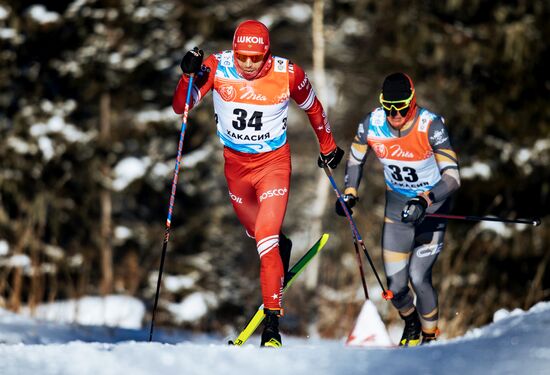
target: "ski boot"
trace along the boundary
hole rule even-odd
[[[405,325],[402,337],[400,341],[399,346],[403,346],[408,347],[416,346],[420,344],[421,323],[417,313],[416,308],[412,313],[407,316],[403,316],[400,314],[401,318],[405,321]]]
[[[279,251],[281,259],[283,264],[284,274],[285,279],[284,280],[284,285],[286,285],[290,259],[292,245],[292,241],[282,233],[280,233],[279,238]]]
[[[422,340],[421,345],[429,344],[429,343],[437,340],[437,335],[439,334],[439,330],[437,328],[436,331],[430,333],[422,331]]]
[[[265,314],[264,324],[264,328],[261,339],[261,347],[270,347],[277,348],[282,347],[282,341],[281,336],[279,332],[279,318],[281,315],[281,310],[272,310],[267,308],[263,310]]]

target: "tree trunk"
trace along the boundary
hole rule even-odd
[[[13,271],[12,284],[12,291],[10,296],[8,305],[10,309],[17,313],[21,305],[21,300],[23,288],[23,271],[22,267],[14,267]],[[24,226],[21,230],[21,234],[16,245],[14,249],[13,255],[22,255],[24,251],[25,246],[27,245],[32,234],[32,219],[28,219],[24,221]]]
[[[324,108],[328,115],[326,80],[324,68],[324,31],[323,22],[324,0],[315,0],[313,7],[312,36],[313,36],[313,74],[314,86],[318,97]],[[323,214],[328,200],[328,182],[323,170],[316,169],[317,188],[315,194],[310,210],[310,223],[308,237],[310,242],[315,241],[322,233]],[[312,301],[309,305],[309,322],[307,330],[310,337],[319,337],[318,320],[319,322],[319,306],[315,301],[319,300],[314,296],[317,294],[318,288],[321,253],[311,263],[308,267],[305,273],[305,287],[308,297]]]
[[[30,240],[29,246],[31,257],[31,278],[30,289],[28,295],[28,307],[33,315],[36,307],[36,306],[42,302],[44,293],[44,281],[45,279],[41,267],[41,259],[40,255],[41,251],[44,247],[43,241],[47,217],[46,211],[47,211],[46,205],[48,200],[48,196],[40,193],[35,199],[32,211],[34,225],[36,228],[32,237]]]
[[[326,113],[328,114],[326,79],[324,67],[324,57],[325,53],[324,46],[324,27],[323,22],[324,0],[315,0],[313,8],[313,20],[312,24],[313,46],[313,68],[314,86],[318,97],[324,107]],[[315,197],[311,209],[311,226],[308,235],[309,239],[308,243],[314,241],[321,236],[322,228],[322,220],[329,196],[329,187],[328,180],[323,170],[319,169],[316,171],[317,187]],[[317,256],[308,267],[305,280],[306,289],[312,291],[317,287],[319,275],[320,256]]]
[[[113,267],[113,254],[111,241],[112,225],[112,207],[111,192],[104,182],[102,185],[100,193],[101,222],[100,223],[100,243],[101,265],[102,277],[100,287],[100,292],[104,295],[111,293],[113,289],[113,280],[114,276]],[[110,92],[105,92],[101,95],[100,102],[100,142],[104,150],[109,146],[111,133],[110,114]],[[109,181],[111,173],[111,169],[108,160],[104,160],[100,168],[101,176],[102,181]]]

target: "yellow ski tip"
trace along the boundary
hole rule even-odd
[[[320,241],[320,245],[323,246],[326,244],[330,236],[328,233],[324,233],[321,238]]]

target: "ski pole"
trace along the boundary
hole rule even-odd
[[[467,216],[456,215],[436,214],[426,214],[426,218],[435,218],[450,219],[472,221],[487,221],[507,223],[526,224],[536,226],[540,226],[541,222],[540,218],[529,218],[507,219],[496,217],[489,217]]]
[[[366,300],[370,299],[369,298],[368,290],[366,282],[363,268],[363,264],[360,253],[358,247],[357,241],[354,235],[353,237],[354,245],[356,256],[358,260],[358,263],[360,274],[362,285],[365,295]]]
[[[383,291],[382,296],[384,299],[389,300],[393,298],[393,292],[385,288],[376,270],[373,262],[369,254],[362,238],[359,233],[356,225],[345,203],[330,170],[326,164],[325,164],[323,168],[329,179],[335,193],[345,213],[350,225],[354,239],[355,245],[357,251],[357,242],[360,245],[364,253],[367,258],[377,280],[379,284]]]
[[[149,342],[152,342],[153,335],[155,316],[159,298],[163,269],[167,247],[170,235],[170,230],[173,208],[174,204],[178,178],[180,162],[181,161],[184,136],[187,124],[187,119],[189,111],[189,106],[194,76],[194,74],[190,74],[185,106],[182,121],[179,141],[175,167],[173,176],[171,192],[165,230],[161,256],[155,297],[150,327]]]

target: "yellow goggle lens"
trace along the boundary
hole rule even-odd
[[[384,100],[382,92],[380,95],[379,100],[384,109],[388,110],[389,111],[393,108],[398,111],[402,110],[408,107],[410,104],[413,98],[415,91],[413,90],[409,98],[408,98],[404,100],[392,101]]]

